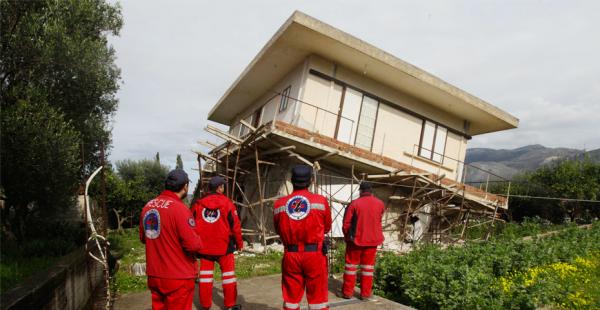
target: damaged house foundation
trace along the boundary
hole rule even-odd
[[[290,171],[292,166],[301,163],[313,166],[315,175],[312,191],[324,195],[330,202],[334,221],[331,238],[342,237],[342,221],[345,208],[358,194],[358,183],[365,179],[374,183],[374,194],[385,202],[386,210],[383,222],[386,239],[383,249],[404,251],[417,241],[441,242],[446,243],[463,240],[469,228],[485,225],[491,227],[507,207],[510,193],[492,194],[488,192],[488,181],[476,187],[465,184],[466,169],[479,169],[464,164],[467,142],[474,136],[518,127],[518,119],[496,107],[428,73],[344,32],[300,12],[295,12],[262,49],[209,113],[208,119],[230,127],[227,131],[208,125],[205,130],[221,140],[220,144],[200,141],[211,150],[205,152],[197,151],[201,178],[195,192],[202,192],[208,177],[218,174],[228,178],[227,194],[237,205],[246,239],[266,245],[277,240],[272,223],[272,205],[276,199],[291,192]],[[494,181],[503,179],[488,172],[482,172]]]

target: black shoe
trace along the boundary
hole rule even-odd
[[[373,300],[373,295],[367,296],[362,296],[362,294],[359,298],[363,301],[369,301]]]
[[[239,304],[235,305],[233,307],[227,308],[225,309],[228,310],[241,310],[242,308],[243,307]]]
[[[340,298],[347,299],[351,299],[352,297],[353,296],[348,296],[343,294],[343,292],[339,291],[335,293],[335,295]]]

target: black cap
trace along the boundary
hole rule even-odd
[[[310,183],[312,175],[312,169],[310,166],[306,165],[298,165],[292,168],[292,181],[293,185],[300,187],[307,187]]]
[[[224,177],[220,176],[213,176],[209,181],[209,189],[213,190],[217,188],[217,187],[226,183],[226,181]]]
[[[169,172],[165,181],[165,189],[175,191],[179,191],[185,184],[189,183],[189,179],[187,174],[184,170],[180,169],[176,169]]]
[[[362,191],[370,192],[372,188],[372,183],[366,181],[362,181],[359,186],[359,190]]]

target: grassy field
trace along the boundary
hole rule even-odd
[[[110,235],[111,251],[116,258],[119,259],[119,269],[113,276],[113,284],[117,293],[122,294],[138,292],[146,290],[146,276],[135,276],[130,273],[129,266],[137,262],[141,263],[145,261],[145,252],[144,245],[139,241],[137,229],[127,229],[124,234],[119,234],[113,231]],[[236,278],[242,279],[279,273],[281,272],[281,263],[282,253],[269,252],[261,255],[246,253],[236,254]],[[220,272],[219,268],[215,268],[215,279],[220,279]]]

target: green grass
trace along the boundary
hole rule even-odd
[[[22,242],[7,237],[0,233],[0,291],[5,292],[32,275],[38,272],[42,272],[53,265],[63,256],[79,248],[85,240],[85,231],[77,225],[61,222],[41,223],[34,221],[29,223],[27,233]]]
[[[145,262],[145,250],[144,246],[139,240],[137,227],[133,229],[126,229],[124,234],[119,234],[115,231],[111,232],[109,238],[111,245],[111,252],[119,261],[120,266],[118,270],[113,276],[112,282],[114,288],[117,293],[122,294],[140,292],[147,289],[146,282],[146,276],[134,276],[129,271],[129,266],[137,262]],[[256,254],[244,253],[236,255],[236,278],[243,279],[267,275],[276,274],[281,272],[281,265],[282,253],[272,252],[268,252],[264,254]],[[215,267],[215,279],[220,279],[221,273],[218,267]]]
[[[127,293],[140,292],[146,289],[146,276],[135,276],[130,273],[130,266],[135,263],[141,263],[145,262],[145,250],[144,245],[140,242],[137,228],[126,229],[124,233],[120,234],[113,230],[109,234],[110,250],[112,255],[119,260],[119,267],[116,273],[112,275],[112,281],[113,289],[119,293]]]
[[[30,276],[53,265],[60,257],[14,257],[6,258],[3,256],[0,265],[0,291],[3,293],[12,288],[25,279]]]

